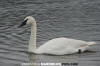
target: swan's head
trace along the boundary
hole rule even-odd
[[[27,16],[19,27],[21,27],[27,24],[31,24],[35,22],[36,22],[34,18],[32,16],[28,16],[28,18]]]

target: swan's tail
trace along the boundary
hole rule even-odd
[[[93,45],[97,43],[93,41],[91,42],[87,42],[88,45]]]

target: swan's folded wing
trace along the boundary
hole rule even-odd
[[[37,49],[37,52],[41,53],[45,53],[56,54],[64,54],[76,52],[76,50],[75,49],[77,48],[74,48],[75,46],[78,47],[75,45],[76,46],[71,45],[73,44],[71,40],[67,40],[66,38],[55,38],[57,39],[53,39],[47,42],[41,46]]]

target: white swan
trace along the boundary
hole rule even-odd
[[[34,18],[30,16],[26,17],[24,21],[19,27],[24,26],[26,24],[30,24],[31,26],[31,34],[30,38],[28,51],[31,52],[38,54],[48,54],[59,55],[70,54],[80,52],[78,53],[83,52],[86,50],[87,50],[87,48],[91,45],[97,44],[95,43],[97,42],[88,42],[80,40],[73,39],[61,37],[59,38],[57,38],[50,40],[38,48],[36,48],[36,29],[37,25],[36,27],[36,22]]]

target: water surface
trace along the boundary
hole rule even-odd
[[[66,62],[64,63],[76,62],[80,65],[78,66],[96,66],[100,65],[100,43],[99,45],[100,39],[100,1],[98,0],[1,0],[0,3],[0,44],[0,66],[16,66],[22,63],[35,62],[58,62]],[[37,47],[38,47],[47,41],[54,38],[60,37],[64,37],[78,39],[88,41],[96,41],[98,44],[94,46],[91,46],[90,50],[94,52],[86,52],[81,54],[69,55],[59,56],[41,55],[37,55],[31,54],[27,52],[28,46],[29,37],[30,33],[30,26],[25,26],[21,28],[17,28],[18,25],[20,25],[24,18],[30,15],[36,18],[38,28],[37,31]]]

